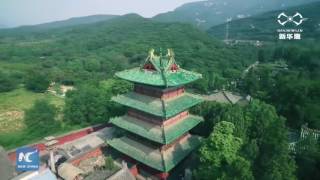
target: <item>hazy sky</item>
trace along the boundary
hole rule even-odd
[[[188,2],[197,1],[195,0],[0,0],[0,26],[14,26],[36,24],[53,21],[67,19],[71,17],[75,17],[98,14],[109,14],[122,15],[128,13],[137,13],[145,17],[151,17],[159,13],[170,11],[183,4]]]

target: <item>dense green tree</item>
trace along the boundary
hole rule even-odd
[[[237,113],[233,115],[228,113],[221,119],[233,122],[235,122],[237,118],[239,121],[235,127],[241,129],[237,131],[240,137],[246,134],[247,138],[242,153],[248,156],[249,159],[254,159],[252,167],[254,167],[254,177],[262,179],[295,179],[295,164],[292,158],[289,154],[288,146],[287,131],[284,118],[278,116],[273,106],[264,103],[260,101],[255,100],[248,105],[244,107],[242,113]]]
[[[253,180],[254,178],[252,172],[251,165],[250,161],[249,161],[244,158],[240,156],[237,156],[237,157],[230,165],[226,167],[226,173],[222,179],[237,180]]]
[[[247,142],[248,138],[249,138],[248,133],[249,129],[251,126],[253,121],[250,116],[245,115],[244,108],[244,107],[239,106],[235,105],[237,106],[233,106],[225,110],[220,116],[219,121],[223,120],[224,121],[232,122],[235,126],[234,134],[245,142]]]
[[[133,84],[130,83],[130,82],[122,80],[116,80],[111,87],[111,93],[114,95],[127,93],[129,90],[133,90]]]
[[[44,92],[48,89],[50,82],[49,77],[48,79],[48,74],[46,73],[42,70],[35,70],[37,71],[32,71],[28,73],[26,78],[25,81],[25,85],[27,89],[36,92]]]
[[[242,90],[247,94],[249,94],[253,96],[259,91],[259,86],[260,88],[259,83],[260,85],[259,80],[259,76],[255,74],[255,71],[251,69],[246,75],[244,80],[243,81]]]
[[[59,124],[56,120],[56,117],[58,109],[55,106],[51,104],[46,100],[37,100],[32,107],[32,108],[25,111],[25,116],[24,120],[26,125],[28,129],[28,132],[32,134],[38,134],[42,136],[46,135],[55,131]]]
[[[310,135],[300,140],[296,145],[296,160],[298,167],[298,178],[302,180],[307,180],[311,179],[313,180],[320,179],[320,144],[319,140],[315,139],[315,137],[311,135]]]
[[[261,62],[265,62],[266,60],[265,55],[265,51],[263,49],[259,49],[258,52],[258,61]]]
[[[228,109],[230,108],[230,105],[226,104],[223,104],[215,102],[206,101],[191,109],[191,112],[195,114],[199,114],[200,116],[204,117],[204,122],[200,123],[198,126],[193,129],[192,130],[193,133],[206,137],[207,137],[212,133],[214,125],[221,120],[220,119],[220,118],[223,113]]]
[[[84,60],[84,69],[90,72],[99,71],[101,68],[100,61],[98,61],[98,60],[91,57],[92,58],[88,57],[91,59]]]
[[[204,79],[201,79],[191,84],[191,87],[199,92],[203,93],[207,93],[208,91],[208,80],[206,78],[202,78]]]
[[[235,127],[233,130],[233,135],[242,139],[243,144],[239,152],[240,156],[246,161],[249,162],[250,167],[252,167],[252,173],[256,179],[295,179],[295,162],[289,154],[288,146],[287,131],[284,118],[278,116],[274,107],[257,100],[253,100],[248,106],[237,106],[239,105],[230,106],[221,111],[217,111],[217,107],[213,106],[202,106],[201,110],[206,120],[207,116],[214,115],[214,112],[219,112],[217,118],[210,117],[215,121],[205,121],[203,126],[209,129],[207,126],[212,126],[216,124],[220,121],[224,121],[231,122]],[[236,167],[242,167],[236,164],[235,164]]]
[[[67,93],[65,106],[64,113],[64,117],[65,121],[74,124],[79,124],[86,125],[84,124],[104,123],[108,122],[109,118],[122,113],[123,112],[123,108],[116,104],[111,101],[110,99],[113,94],[114,86],[104,86],[99,84],[97,85],[90,85],[86,84],[81,86],[76,90]],[[125,86],[119,86],[123,88],[117,89],[115,93],[119,93],[119,91],[125,91]]]
[[[271,96],[270,101],[274,103],[280,113],[287,117],[288,121],[288,125],[294,128],[300,128],[303,124],[307,123],[313,128],[320,129],[320,123],[315,119],[319,119],[320,116],[319,111],[320,104],[319,103],[320,94],[319,96],[320,88],[320,81],[309,80],[304,78],[303,75],[290,74],[278,78],[277,82],[276,80],[275,90],[271,91]]]
[[[214,129],[212,133],[200,149],[200,160],[201,164],[195,174],[196,179],[206,179],[210,180],[219,179],[253,179],[252,173],[250,169],[250,163],[238,154],[242,144],[242,140],[239,138],[234,136],[234,132],[235,126],[231,122],[221,121],[215,125]]]
[[[320,128],[320,124],[317,120],[320,116],[319,112],[320,82],[318,78],[314,77],[314,73],[299,70],[295,71],[289,71],[280,67],[275,63],[270,64],[260,65],[247,73],[242,82],[240,88],[243,92],[249,94],[254,97],[265,101],[275,106],[278,113],[286,117],[287,119],[287,125],[292,128],[300,128],[302,124],[308,123],[310,127],[318,129]]]
[[[12,90],[16,88],[17,87],[17,83],[16,80],[6,73],[0,71],[0,92],[7,92]]]
[[[107,109],[107,104],[110,98],[99,89],[96,87],[89,85],[84,85],[75,90],[67,93],[64,114],[65,114],[64,118],[66,122],[69,122],[73,124],[83,124],[103,122],[107,122],[109,116]]]
[[[268,125],[267,126],[260,140],[258,140],[259,146],[259,153],[253,166],[255,169],[255,177],[263,179],[285,179],[289,180],[296,179],[295,173],[296,169],[295,163],[293,159],[289,154],[288,145],[288,138],[286,129],[284,125],[284,118],[278,118],[274,117],[275,121]],[[273,117],[263,114],[268,118]]]

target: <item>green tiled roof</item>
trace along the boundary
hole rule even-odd
[[[168,101],[164,101],[163,105],[161,99],[143,95],[133,92],[129,92],[129,93],[113,97],[112,100],[125,106],[127,106],[153,115],[162,117],[167,118],[171,117],[197,104],[203,101],[203,99],[199,96],[187,93],[185,93],[181,96]]]
[[[177,86],[189,83],[194,81],[202,77],[201,74],[185,70],[180,68],[177,72],[167,71],[163,72],[163,76],[161,72],[155,71],[150,71],[144,70],[140,68],[134,68],[132,69],[126,70],[118,72],[115,75],[120,78],[130,81],[149,85],[160,86]]]
[[[172,49],[168,49],[167,53],[164,57],[160,51],[160,55],[154,55],[154,49],[151,49],[147,58],[144,64],[139,68],[135,68],[118,72],[115,75],[120,78],[133,82],[151,85],[158,86],[163,86],[167,87],[172,86],[177,86],[189,83],[198,79],[202,77],[201,74],[185,70],[179,67],[175,62],[174,53]],[[143,69],[145,64],[152,64],[155,70],[147,70]],[[176,70],[171,70],[171,68],[174,64],[177,68]]]
[[[166,126],[164,128],[159,125],[158,125],[141,120],[125,115],[126,116],[117,117],[110,120],[110,122],[116,126],[148,139],[152,141],[153,141],[164,144],[168,144],[187,132],[198,124],[204,119],[200,118],[202,117],[191,115],[175,124]]]
[[[191,151],[199,146],[201,141],[201,138],[197,136],[190,136],[185,140],[179,143],[174,145],[165,151],[161,152],[158,148],[153,148],[145,145],[141,143],[124,136],[120,138],[114,138],[106,142],[110,145],[110,146],[121,152],[142,163],[160,171],[164,172],[168,172],[174,167],[191,152]]]

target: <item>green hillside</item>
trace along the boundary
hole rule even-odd
[[[283,10],[279,11],[274,11],[247,18],[236,20],[229,22],[229,39],[262,40],[266,41],[270,41],[277,40],[278,36],[277,29],[290,28],[289,24],[285,27],[281,26],[277,21],[277,17]],[[309,19],[303,23],[298,27],[290,26],[293,28],[299,28],[303,29],[302,38],[311,38],[320,37],[320,16],[319,12],[320,6],[320,2],[317,2],[309,4],[294,7],[284,10],[288,15],[292,15],[296,12],[301,13],[305,18]],[[225,38],[226,24],[221,24],[223,25],[214,26],[207,31],[212,36],[221,39]]]
[[[178,63],[185,68],[198,71],[204,73],[205,77],[209,72],[213,72],[220,76],[230,77],[234,76],[234,71],[239,73],[243,69],[249,64],[254,61],[255,55],[247,52],[242,52],[235,48],[230,48],[225,46],[220,42],[209,37],[206,33],[199,30],[191,25],[178,23],[162,23],[143,18],[135,14],[131,14],[120,17],[114,18],[108,21],[100,22],[94,24],[77,26],[44,31],[36,33],[25,33],[22,28],[22,32],[17,31],[14,36],[0,33],[0,64],[2,60],[7,63],[23,63],[35,66],[44,70],[53,81],[63,82],[70,81],[74,83],[81,82],[91,79],[101,80],[112,76],[115,71],[139,65],[145,59],[150,48],[174,48]]]
[[[262,13],[274,10],[283,9],[285,8],[303,4],[313,2],[318,0],[259,0],[243,0],[239,1],[231,0],[209,0],[207,1],[203,1],[188,3],[181,6],[172,11],[165,13],[160,14],[153,17],[154,20],[162,22],[183,22],[190,23],[199,27],[202,29],[207,29],[213,26],[226,22],[228,18],[236,19],[240,19],[246,17],[250,17]]]

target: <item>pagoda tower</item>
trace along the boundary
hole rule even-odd
[[[134,88],[133,92],[113,97],[112,100],[127,107],[129,111],[123,116],[114,118],[110,120],[113,125],[124,130],[125,133],[114,137],[107,142],[110,146],[124,154],[152,169],[156,170],[161,175],[162,179],[166,179],[170,171],[192,151],[200,145],[201,138],[195,135],[189,134],[189,131],[203,120],[201,117],[189,114],[188,109],[204,100],[199,96],[185,92],[184,85],[194,81],[202,77],[200,74],[182,69],[176,64],[172,50],[168,48],[168,53],[164,56],[155,54],[152,48],[144,64],[140,67],[118,72],[115,75],[120,78],[134,83]]]

